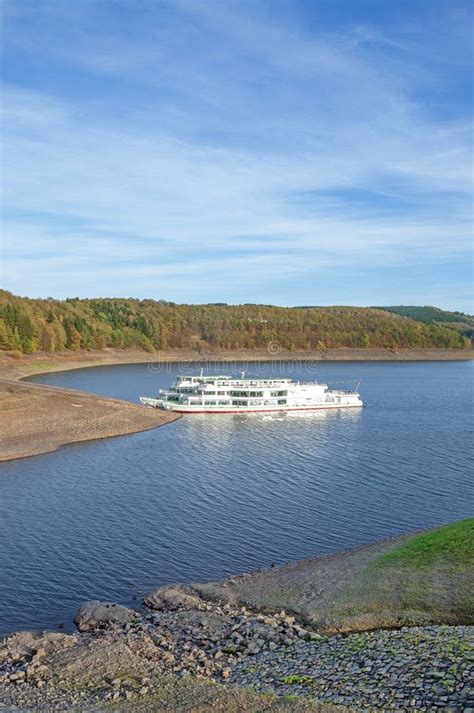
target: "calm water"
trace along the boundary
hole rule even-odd
[[[246,370],[248,375],[276,374],[324,380],[335,384],[360,377],[367,409],[306,414],[227,416],[189,416],[160,429],[126,437],[66,447],[55,453],[0,465],[0,631],[70,624],[77,605],[87,598],[110,599],[132,605],[144,590],[173,581],[202,581],[304,557],[340,550],[404,531],[433,525],[473,514],[473,492],[471,484],[472,362],[321,364],[316,371],[300,365],[253,365]],[[155,394],[159,386],[170,384],[180,367],[170,365],[165,371],[153,371],[141,364],[49,374],[34,380],[135,400],[142,394]]]

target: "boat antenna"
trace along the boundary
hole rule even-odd
[[[200,373],[200,377],[203,377],[203,368],[201,368]]]

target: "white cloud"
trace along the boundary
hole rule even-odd
[[[151,296],[190,300],[214,288],[218,300],[224,290],[234,294],[237,286],[230,284],[237,274],[242,301],[251,300],[256,287],[273,289],[275,279],[297,280],[329,270],[416,264],[421,260],[456,259],[470,251],[470,218],[471,160],[469,127],[464,119],[447,120],[431,115],[412,94],[418,75],[399,75],[396,64],[385,66],[371,60],[366,44],[375,41],[369,30],[316,38],[244,16],[239,6],[175,2],[172,8],[182,13],[183,35],[155,21],[143,29],[143,37],[98,34],[86,21],[63,42],[54,24],[39,51],[65,69],[75,66],[102,79],[104,96],[75,96],[62,85],[54,91],[4,87],[4,208],[9,211],[5,221],[3,279],[8,288],[22,292],[30,286],[37,294],[64,293],[113,292],[117,286],[128,295],[147,284]],[[32,31],[14,29],[9,41],[23,52],[35,52]],[[357,189],[373,195],[362,211],[350,196]],[[204,52],[206,36],[214,40]]]

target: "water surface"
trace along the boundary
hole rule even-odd
[[[278,375],[325,380],[337,386],[360,377],[366,409],[265,415],[188,416],[160,429],[114,439],[67,446],[54,453],[0,465],[0,632],[71,624],[71,618],[80,603],[89,598],[108,599],[134,605],[144,590],[172,581],[201,581],[368,543],[379,538],[468,516],[473,510],[470,461],[472,436],[472,362],[420,363],[324,363],[316,369],[299,364],[260,364],[247,367],[247,375]],[[177,364],[156,371],[143,364],[84,369],[35,377],[35,381],[81,389],[136,401],[140,394],[154,395],[160,386],[169,385],[181,369]],[[242,366],[221,365],[218,370],[237,373]]]

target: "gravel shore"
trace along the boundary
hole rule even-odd
[[[268,710],[333,710],[364,710],[429,711],[433,710],[468,711],[474,704],[472,684],[474,673],[474,626],[435,626],[326,637],[304,628],[283,611],[270,616],[242,608],[234,609],[180,595],[169,589],[152,602],[161,609],[131,613],[127,623],[94,620],[85,615],[77,621],[86,631],[77,635],[49,634],[42,635],[20,634],[8,636],[0,650],[0,703],[38,712],[104,710],[115,706],[124,711],[147,710],[201,710],[199,702],[204,696],[208,710],[229,710],[229,701],[244,694],[245,700],[237,710],[261,711]],[[113,610],[113,606],[102,605],[103,610]]]
[[[239,662],[233,669],[231,681],[263,691],[270,691],[280,694],[312,695],[322,702],[334,703],[361,708],[372,707],[379,709],[425,710],[440,709],[463,710],[474,705],[474,627],[417,627],[398,631],[382,631],[344,636],[335,636],[322,643],[302,641],[277,652],[256,655],[250,667],[247,662]]]

